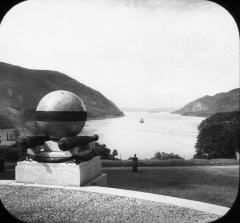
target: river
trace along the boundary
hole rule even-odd
[[[194,146],[196,142],[198,133],[197,126],[206,118],[199,117],[182,116],[177,114],[172,114],[168,112],[124,112],[125,116],[124,117],[98,120],[91,120],[87,121],[82,133],[89,135],[97,134],[99,138],[98,142],[102,144],[106,144],[108,148],[112,150],[116,149],[119,153],[118,158],[127,159],[135,154],[141,159],[153,157],[157,151],[170,153],[172,152],[181,156],[186,159],[191,159],[195,152]],[[144,123],[140,123],[140,118],[144,118]]]

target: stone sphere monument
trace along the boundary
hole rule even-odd
[[[86,107],[80,97],[68,91],[58,90],[46,94],[39,102],[36,109],[36,124],[39,130],[39,134],[34,136],[23,136],[18,139],[18,143],[26,153],[26,160],[22,162],[18,162],[16,168],[16,182],[37,183],[80,186],[99,177],[96,184],[106,185],[106,175],[102,173],[101,162],[100,158],[95,150],[93,142],[98,140],[98,136],[96,135],[91,136],[81,135],[80,134],[85,124],[87,117]],[[44,163],[47,163],[48,168],[47,169]]]
[[[48,136],[53,139],[59,139],[63,137],[68,137],[75,136],[80,133],[84,126],[87,118],[87,114],[85,106],[82,100],[76,95],[67,91],[59,90],[50,93],[44,96],[40,101],[37,107],[36,112],[37,125],[40,131],[44,133],[44,135]]]

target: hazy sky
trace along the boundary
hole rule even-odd
[[[6,14],[0,26],[0,61],[14,64],[29,68],[56,70],[64,73],[93,88],[98,90],[120,107],[132,106],[137,107],[180,107],[192,100],[207,94],[212,95],[224,91],[228,91],[239,86],[239,42],[238,31],[235,21],[225,9],[212,2],[193,0],[76,0],[29,0],[14,7]]]

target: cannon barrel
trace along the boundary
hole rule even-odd
[[[24,137],[20,137],[17,141],[18,144],[23,148],[28,149],[26,148],[30,148],[41,145],[46,141],[51,139],[47,136],[22,136]]]
[[[63,151],[69,150],[80,145],[85,145],[91,142],[96,141],[98,140],[98,136],[96,135],[92,136],[82,136],[68,137],[64,137],[59,140],[58,143],[59,148]]]

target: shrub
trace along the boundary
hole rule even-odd
[[[7,129],[15,127],[15,125],[14,121],[9,118],[8,116],[1,114],[0,115],[0,129]]]
[[[156,152],[153,158],[150,159],[154,159],[161,160],[176,159],[184,159],[177,154],[171,153],[160,152]]]
[[[9,146],[0,146],[1,156],[2,156],[6,159],[10,161],[17,161],[22,158],[23,154],[23,152],[21,148],[16,144]]]
[[[112,160],[117,159],[114,157],[118,155],[118,154],[117,150],[113,150],[111,154],[111,150],[108,148],[107,147],[105,144],[100,144],[96,142],[94,144],[94,152],[102,158],[100,159],[108,159]]]

